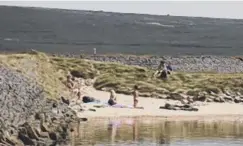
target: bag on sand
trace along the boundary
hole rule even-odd
[[[85,96],[84,95],[82,101],[85,103],[94,102],[95,100],[93,97]]]

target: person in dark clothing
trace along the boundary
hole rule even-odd
[[[116,104],[116,103],[113,99],[109,99],[108,102],[109,105],[112,106]]]
[[[83,103],[97,102],[98,103],[101,101],[99,100],[98,100],[92,97],[87,96],[83,96],[82,99]]]
[[[170,74],[168,71],[164,70],[160,73],[160,78],[163,79],[167,79],[168,75],[169,74]]]

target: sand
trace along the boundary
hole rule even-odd
[[[227,103],[204,103],[200,102],[196,103],[201,105],[195,107],[200,110],[195,112],[193,111],[183,111],[179,110],[175,111],[163,109],[159,109],[160,106],[164,106],[165,103],[181,103],[177,101],[162,99],[158,99],[146,97],[138,97],[139,102],[138,106],[144,107],[144,109],[140,109],[118,108],[110,107],[98,108],[92,107],[95,105],[101,105],[99,104],[94,104],[86,103],[88,104],[82,103],[82,105],[87,109],[91,108],[97,111],[90,111],[78,112],[78,117],[95,118],[128,117],[153,117],[170,119],[177,120],[184,120],[188,119],[191,120],[196,119],[194,120],[202,119],[235,120],[243,120],[243,104]],[[98,91],[90,87],[86,91],[86,95],[94,97],[102,102],[106,103],[109,98],[109,92]],[[133,105],[133,97],[130,95],[117,94],[118,99],[118,103],[128,105]]]

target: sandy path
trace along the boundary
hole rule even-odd
[[[126,117],[145,116],[154,117],[181,118],[196,117],[201,118],[208,117],[212,118],[219,117],[229,118],[234,117],[234,119],[238,119],[242,117],[243,120],[243,104],[220,103],[207,103],[207,105],[196,107],[200,110],[196,112],[186,111],[174,111],[162,109],[159,109],[159,107],[164,105],[166,102],[173,103],[177,102],[178,104],[178,101],[169,100],[161,99],[148,98],[140,97],[139,100],[139,106],[143,106],[145,108],[143,109],[138,109],[116,108],[111,107],[99,108],[95,108],[96,112],[91,111],[87,111],[78,113],[79,117],[87,117],[91,118],[92,117],[96,118],[107,117]],[[110,93],[102,91],[98,91],[92,88],[88,88],[87,92],[86,90],[87,95],[94,97],[102,101],[103,102],[107,102]],[[132,96],[125,95],[121,94],[117,94],[118,98],[118,103],[128,105],[132,105],[133,101]],[[95,104],[83,104],[87,107],[93,108],[93,105]]]

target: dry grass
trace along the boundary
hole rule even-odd
[[[173,73],[166,82],[156,78],[152,78],[153,70],[139,67],[129,66],[113,63],[104,63],[78,59],[63,58],[46,56],[45,54],[36,52],[36,54],[22,54],[0,55],[1,64],[15,69],[23,73],[32,79],[36,80],[44,87],[47,94],[54,98],[58,97],[63,91],[67,90],[62,82],[68,71],[73,70],[81,71],[85,74],[85,78],[89,78],[93,76],[97,78],[94,86],[96,89],[109,88],[114,88],[119,93],[130,94],[131,91],[134,85],[137,84],[141,93],[148,96],[152,94],[167,94],[172,92],[185,93],[194,95],[202,91],[218,93],[224,92],[226,91],[243,92],[243,74],[228,74],[206,73]]]

